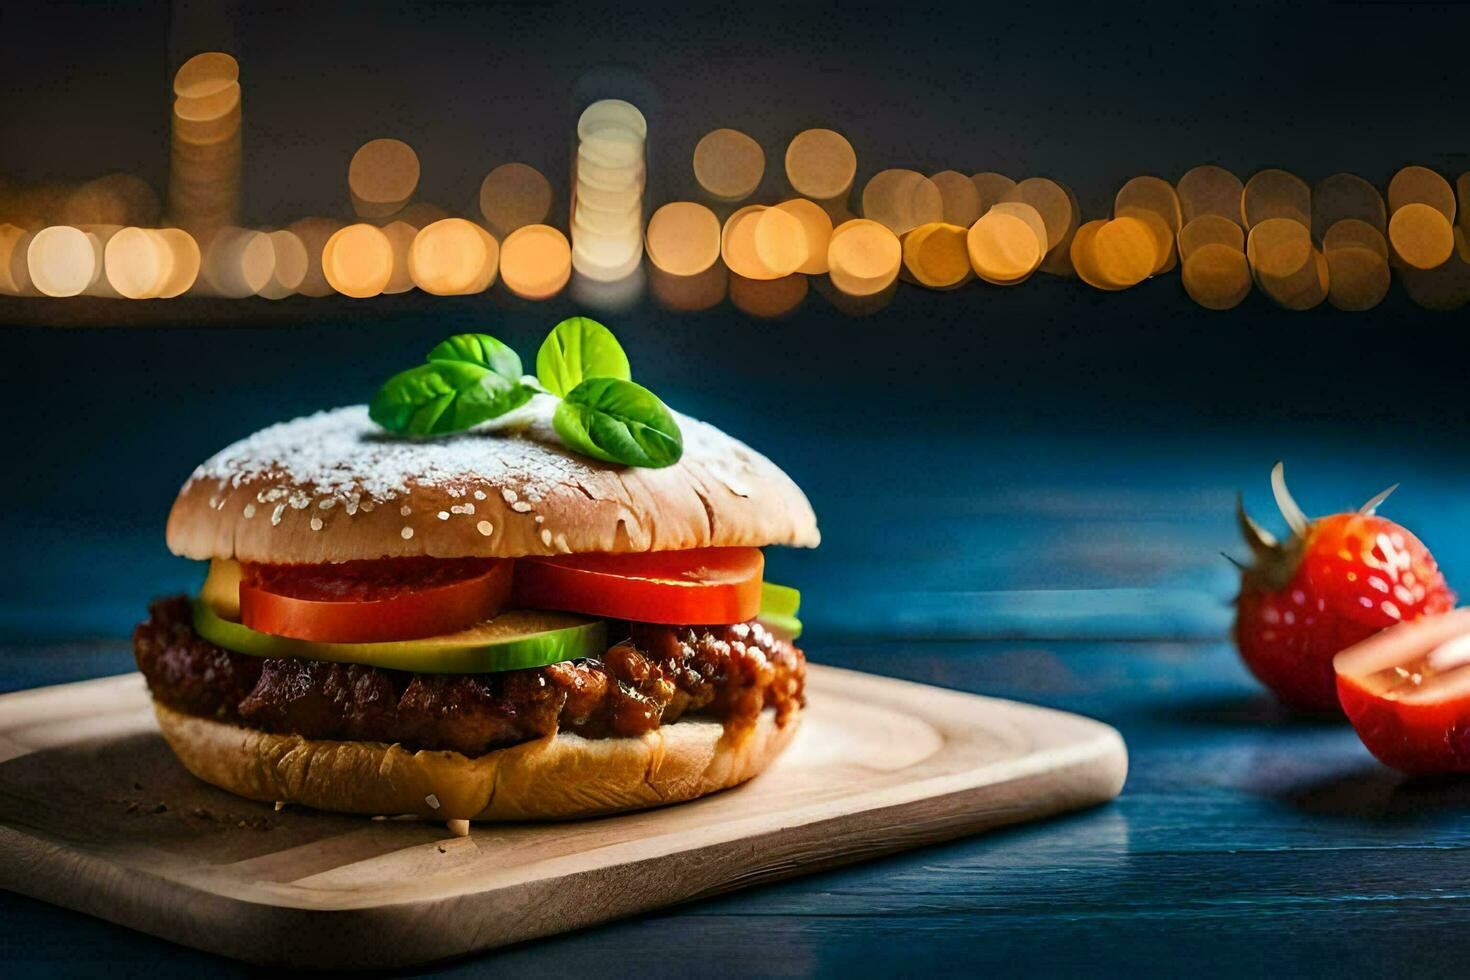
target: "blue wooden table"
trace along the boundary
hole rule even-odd
[[[771,552],[771,574],[806,591],[807,648],[812,660],[1087,713],[1120,727],[1133,757],[1123,798],[1097,810],[770,886],[447,966],[447,974],[684,976],[699,967],[731,974],[935,973],[962,970],[1005,976],[1093,972],[1123,976],[1328,973],[1351,963],[1353,970],[1452,973],[1463,961],[1458,940],[1470,919],[1469,784],[1401,779],[1376,765],[1345,725],[1291,719],[1259,691],[1224,641],[1234,576],[1218,551],[1234,546],[1230,508],[1239,485],[1254,508],[1267,512],[1266,470],[1276,453],[1290,458],[1299,497],[1314,511],[1346,504],[1396,478],[1406,485],[1389,510],[1431,540],[1455,583],[1470,581],[1470,506],[1454,493],[1468,475],[1452,453],[1424,454],[1392,438],[1366,439],[1352,455],[1307,428],[1182,432],[1130,422],[1126,437],[1099,439],[1088,425],[930,426],[914,437],[919,410],[860,426],[842,423],[842,408],[813,397],[779,420],[753,406],[700,407],[780,460],[809,489],[827,537],[817,552]],[[3,606],[9,638],[0,660],[0,687],[6,691],[130,669],[124,634],[150,592],[186,587],[197,570],[163,555],[159,521],[142,508],[136,519],[91,523],[91,533],[68,533],[63,512],[30,519],[9,546],[31,554],[31,572]],[[109,971],[146,965],[149,974],[238,970],[234,965],[13,895],[0,895],[0,959],[31,971]],[[200,445],[257,425],[254,419],[174,424],[185,447],[163,449],[161,487],[177,481]],[[876,442],[898,461],[882,479],[854,479]],[[62,581],[80,598],[63,608],[51,600]],[[701,401],[692,388],[672,400]]]
[[[786,324],[760,325],[725,315],[691,321],[623,318],[619,329],[644,378],[674,404],[746,438],[785,466],[810,493],[826,537],[816,552],[771,551],[770,577],[803,588],[807,651],[813,660],[1082,712],[1116,725],[1129,743],[1133,767],[1120,800],[1087,812],[760,888],[446,966],[447,974],[646,976],[977,973],[1011,977],[1091,972],[1119,976],[1369,973],[1451,974],[1463,970],[1462,935],[1470,920],[1470,783],[1403,779],[1376,764],[1345,725],[1292,719],[1262,695],[1225,641],[1235,580],[1220,551],[1236,548],[1231,513],[1237,488],[1263,517],[1271,513],[1266,471],[1283,456],[1299,499],[1315,513],[1355,504],[1394,480],[1404,485],[1385,511],[1422,533],[1460,590],[1470,589],[1470,464],[1455,449],[1462,408],[1444,402],[1428,422],[1388,403],[1339,402],[1328,381],[1264,403],[1297,375],[1292,360],[1249,377],[1169,377],[1168,359],[1224,358],[1226,329],[1158,290],[1131,297],[1138,325],[1115,322],[1110,346],[1051,314],[1094,299],[1052,290],[1016,340],[949,322],[943,347],[919,304],[900,308],[901,321],[851,321],[814,307]],[[16,503],[3,549],[9,579],[0,604],[0,689],[12,690],[130,670],[126,633],[151,594],[191,587],[199,571],[163,551],[161,519],[176,484],[208,450],[278,417],[351,399],[405,354],[473,314],[448,303],[433,323],[333,321],[241,331],[224,357],[220,332],[13,331],[4,338],[16,360],[80,357],[89,382],[74,403],[58,403],[43,432],[19,431],[34,493]],[[239,971],[238,966],[14,895],[0,895],[0,957],[8,974],[144,970],[151,976]],[[113,473],[110,510],[95,513],[67,503],[98,467]],[[292,357],[308,336],[318,351],[355,342],[362,355],[324,377],[312,359]],[[503,334],[524,349],[563,311],[550,309],[533,320],[507,313]],[[886,369],[878,340],[903,323],[915,352],[901,369]],[[1342,323],[1306,319],[1278,342],[1303,352]],[[807,367],[837,334],[878,352]],[[1461,331],[1414,322],[1447,364]],[[1188,353],[1156,353],[1157,321],[1191,338]],[[127,404],[128,424],[98,423],[107,407]],[[41,384],[18,372],[10,390],[28,398]],[[708,383],[735,373],[740,399]],[[208,356],[209,373],[166,367]],[[984,295],[974,309],[1023,301]],[[953,366],[959,359],[989,366],[979,374]]]

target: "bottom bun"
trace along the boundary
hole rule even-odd
[[[412,814],[428,818],[497,821],[573,818],[640,809],[688,800],[740,784],[762,771],[788,745],[800,723],[800,708],[778,726],[773,711],[763,711],[754,725],[728,729],[718,721],[686,719],[637,737],[588,739],[568,732],[473,757],[447,750],[410,751],[396,744],[316,739],[265,732],[182,713],[155,701],[158,723],[174,754],[194,776],[234,794],[261,801],[296,803],[323,810],[378,815]]]

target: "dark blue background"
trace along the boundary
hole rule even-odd
[[[902,290],[891,307],[869,318],[843,316],[814,292],[791,318],[764,323],[729,308],[677,316],[648,303],[604,317],[629,350],[637,376],[678,408],[713,422],[772,456],[809,491],[826,538],[817,552],[772,551],[771,576],[803,588],[808,652],[818,660],[1085,711],[1120,726],[1135,768],[1121,802],[1090,814],[762,890],[477,961],[471,969],[673,973],[697,964],[783,974],[975,968],[1010,974],[1092,969],[1146,974],[1315,973],[1346,957],[1363,968],[1452,972],[1466,916],[1464,786],[1403,781],[1373,764],[1349,730],[1287,719],[1260,697],[1226,646],[1234,491],[1268,516],[1267,468],[1284,457],[1300,500],[1313,513],[1353,506],[1393,481],[1405,486],[1384,510],[1427,538],[1456,587],[1470,589],[1470,508],[1465,457],[1467,317],[1418,311],[1397,289],[1372,313],[1281,313],[1257,295],[1229,314],[1199,310],[1170,276],[1117,295],[1042,276],[1016,289]],[[0,171],[32,179],[126,169],[164,180],[169,71],[197,49],[237,51],[245,87],[247,218],[265,224],[345,210],[345,161],[363,139],[399,135],[420,150],[424,198],[465,207],[486,170],[513,158],[535,163],[562,185],[576,107],[593,95],[633,92],[650,117],[653,202],[693,195],[688,154],[707,129],[735,125],[761,140],[771,165],[761,196],[776,197],[784,141],[804,126],[830,125],[852,138],[862,179],[887,166],[1047,175],[1068,183],[1094,218],[1128,177],[1217,162],[1242,175],[1281,165],[1311,181],[1343,169],[1385,182],[1404,163],[1470,170],[1464,81],[1470,13],[1462,4],[1339,3],[929,9],[803,6],[623,10],[585,5],[316,6],[311,12],[187,5],[59,5],[2,13]],[[149,302],[0,300],[0,391],[9,425],[0,557],[0,690],[128,670],[127,632],[152,594],[191,586],[199,572],[164,551],[161,524],[179,482],[210,451],[277,419],[368,397],[376,384],[452,331],[485,329],[530,355],[552,323],[581,309],[569,296],[529,305],[495,290],[481,297]],[[162,971],[202,965],[163,945],[5,895],[2,955],[43,969],[167,955]]]

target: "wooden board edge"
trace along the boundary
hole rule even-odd
[[[1096,735],[1061,769],[1024,775],[1008,783],[985,785],[712,845],[695,851],[653,856],[620,867],[614,872],[641,887],[610,889],[622,902],[600,905],[586,900],[589,889],[606,868],[539,880],[489,893],[460,895],[374,909],[314,910],[270,905],[221,895],[62,848],[0,824],[0,887],[188,946],[262,966],[355,969],[404,969],[447,961],[507,945],[543,938],[749,887],[807,874],[1104,803],[1117,796],[1126,777],[1127,751],[1119,734],[1095,721]],[[446,920],[478,923],[449,949],[442,939]],[[188,909],[188,915],[159,916],[163,902]],[[1049,783],[1066,791],[1037,797],[1037,785]],[[75,878],[93,883],[88,889],[65,888],[62,883]],[[39,874],[37,866],[45,860],[66,864]],[[761,856],[759,865],[749,866],[752,854]]]

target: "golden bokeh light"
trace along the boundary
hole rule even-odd
[[[189,58],[175,73],[173,87],[175,95],[182,98],[206,98],[237,83],[239,78],[239,67],[235,57],[223,52],[205,52]]]
[[[157,298],[167,299],[176,297],[191,289],[197,280],[201,265],[201,253],[197,241],[184,230],[176,228],[163,228],[155,232],[170,253],[170,273],[158,289]]]
[[[719,261],[722,244],[722,231],[719,219],[709,208],[695,202],[666,203],[651,215],[647,226],[645,248],[651,264],[668,275],[679,277],[697,276]]]
[[[578,140],[586,141],[595,136],[612,132],[627,132],[641,140],[647,138],[647,125],[645,117],[638,108],[625,100],[615,99],[604,99],[590,104],[579,117],[577,131]]]
[[[1246,253],[1259,289],[1281,307],[1300,311],[1314,307],[1328,298],[1329,268],[1324,255],[1313,247],[1309,228],[1294,217],[1276,217],[1261,220],[1252,227],[1247,237]]]
[[[775,275],[765,278],[779,278],[792,275],[806,265],[809,257],[806,229],[802,221],[791,211],[777,207],[769,207],[760,212],[754,220],[753,243],[758,261]]]
[[[1199,248],[1211,244],[1221,244],[1244,253],[1245,243],[1244,231],[1238,222],[1217,214],[1207,213],[1193,219],[1180,228],[1177,238],[1177,248],[1181,261],[1187,260],[1190,254]]]
[[[1434,269],[1449,259],[1454,250],[1454,228],[1442,211],[1429,203],[1411,202],[1395,208],[1389,222],[1387,237],[1397,258],[1410,267],[1422,270]]]
[[[418,229],[405,221],[395,220],[382,226],[381,230],[388,240],[392,253],[392,265],[390,275],[381,292],[385,294],[396,294],[408,291],[414,287],[408,269],[408,253]]]
[[[984,281],[997,285],[1013,285],[1025,280],[1039,267],[1045,254],[1046,232],[1042,217],[1029,205],[1018,202],[1002,202],[993,206],[968,229],[967,236],[967,253],[974,272]]]
[[[593,210],[611,214],[637,215],[641,213],[641,187],[633,186],[622,189],[612,189],[583,182],[579,179],[576,192],[574,212],[580,209]]]
[[[548,299],[560,292],[568,283],[571,273],[571,248],[567,238],[558,230],[543,223],[521,226],[505,238],[500,250],[500,279],[510,291],[521,298],[536,301]]]
[[[1306,226],[1292,218],[1269,218],[1259,222],[1250,229],[1246,241],[1246,254],[1257,280],[1265,278],[1286,279],[1295,275],[1310,261],[1313,248],[1310,232]]]
[[[36,233],[29,243],[27,254],[28,274],[32,284],[43,295],[55,297],[77,296],[87,291],[103,276],[103,246],[98,237],[82,229],[71,226],[50,226]]]
[[[579,201],[574,208],[571,226],[574,240],[579,236],[604,237],[626,240],[640,233],[641,223],[641,209],[633,207],[618,211],[601,210]]]
[[[1096,219],[1085,223],[1078,227],[1069,246],[1069,258],[1077,276],[1090,286],[1097,289],[1107,291],[1117,291],[1123,287],[1105,278],[1098,267],[1096,252],[1096,238],[1099,231],[1108,223],[1108,219]]]
[[[1310,229],[1312,225],[1311,189],[1303,180],[1287,171],[1273,168],[1258,172],[1245,184],[1241,201],[1241,216],[1247,230],[1269,219],[1288,219],[1297,222]]]
[[[429,225],[419,231],[409,249],[408,266],[411,279],[418,288],[435,295],[464,295],[482,292],[493,283],[498,270],[499,244],[486,230],[462,218],[447,218]]]
[[[968,227],[936,221],[923,225],[909,233],[902,242],[904,266],[918,284],[935,289],[950,289],[965,283],[973,274],[968,251]]]
[[[807,258],[795,271],[802,274],[811,275],[824,274],[828,271],[827,258],[828,247],[833,229],[833,221],[827,211],[815,202],[805,198],[794,198],[774,206],[792,215],[799,222],[806,246]]]
[[[687,276],[666,273],[653,264],[648,270],[648,280],[650,289],[656,301],[667,309],[682,312],[697,312],[717,306],[725,298],[729,274],[723,263],[717,261],[701,272]]]
[[[940,221],[943,217],[943,201],[938,187],[924,175],[912,170],[895,168],[881,171],[874,175],[862,189],[862,215],[884,225],[897,235],[903,235],[920,225]]]
[[[1076,233],[1081,214],[1081,208],[1074,193],[1065,184],[1056,185],[1066,194],[1069,204],[1071,217],[1070,226],[1062,239],[1047,252],[1038,271],[1050,275],[1069,278],[1077,275],[1071,261],[1071,245]]]
[[[187,61],[176,74],[174,84],[176,97],[171,109],[170,159],[166,211],[170,222],[188,231],[197,238],[206,239],[213,230],[238,223],[240,205],[242,92],[235,58],[220,52],[206,52]],[[148,224],[153,222],[135,221],[131,224]]]
[[[332,234],[323,247],[322,258],[323,273],[329,285],[338,293],[353,298],[368,298],[380,294],[391,278],[393,270],[393,247],[386,234],[374,224],[358,223],[343,227]]]
[[[644,179],[646,171],[644,137],[635,130],[627,127],[609,126],[584,136],[579,143],[575,163],[581,177],[588,181],[618,187]]]
[[[1353,312],[1365,311],[1378,305],[1386,296],[1391,283],[1391,271],[1385,256],[1371,248],[1358,245],[1346,245],[1325,252],[1329,272],[1328,301],[1336,309]]]
[[[594,189],[603,192],[603,196],[615,195],[621,200],[629,200],[642,193],[646,185],[646,166],[641,157],[641,144],[635,142],[629,134],[621,133],[614,136],[599,136],[581,144],[573,170],[580,193]],[[626,163],[612,161],[626,159]]]
[[[574,227],[572,260],[574,269],[580,278],[589,283],[615,284],[634,275],[642,265],[642,235],[632,236],[622,241],[614,239],[578,236]],[[621,309],[626,290],[608,289],[594,289],[589,286],[587,290],[589,296],[601,297]]]
[[[1153,237],[1153,248],[1155,264],[1149,275],[1155,276],[1171,271],[1177,265],[1177,257],[1175,249],[1175,235],[1171,230],[1164,217],[1155,211],[1140,206],[1126,206],[1115,211],[1115,218],[1128,218],[1143,223]]]
[[[981,196],[975,182],[969,177],[957,171],[947,170],[932,175],[930,179],[939,191],[942,204],[942,221],[948,224],[961,226],[967,228],[979,218],[982,212]]]
[[[194,291],[202,294],[235,299],[256,295],[269,285],[275,272],[275,250],[269,235],[258,230],[236,226],[224,226],[214,229],[200,241],[201,267]]]
[[[236,105],[233,109],[218,117],[199,120],[183,117],[176,111],[172,115],[171,149],[176,157],[194,159],[210,153],[221,155],[227,150],[238,150],[243,117],[240,106]]]
[[[1318,182],[1312,189],[1312,231],[1315,238],[1322,240],[1329,229],[1339,222],[1350,219],[1368,223],[1380,231],[1386,230],[1387,214],[1383,196],[1373,184],[1358,175],[1344,172],[1332,175]]]
[[[32,233],[15,224],[0,224],[0,293],[13,296],[26,295],[35,292],[30,279],[27,256]]]
[[[349,164],[347,178],[352,203],[359,218],[383,218],[393,214],[405,206],[417,188],[421,173],[420,163],[416,153],[406,142],[392,138],[377,138],[362,144],[353,155]]]
[[[728,291],[730,300],[734,306],[749,315],[764,319],[778,318],[794,311],[806,297],[808,290],[807,277],[802,275],[789,275],[777,279],[757,280],[731,274],[729,278]]]
[[[692,161],[694,174],[701,187],[715,199],[726,202],[734,202],[744,199],[754,192],[763,177],[765,168],[765,156],[760,144],[750,136],[735,129],[722,128],[713,130],[701,138],[695,148]]]
[[[1114,200],[1114,217],[1130,217],[1144,222],[1154,234],[1156,241],[1157,263],[1152,274],[1157,275],[1173,270],[1177,261],[1175,246],[1177,236],[1182,226],[1182,211],[1177,194],[1171,184],[1160,178],[1152,176],[1140,176],[1131,179],[1120,189]]]
[[[574,293],[584,293],[595,302],[624,303],[625,289],[595,289],[595,283],[614,284],[634,276],[641,266],[644,248],[642,197],[646,179],[645,144],[648,124],[637,108],[621,100],[603,100],[589,105],[577,122],[579,142],[573,176],[571,237],[572,265],[578,276],[573,285]]]
[[[1092,266],[1103,281],[1121,288],[1128,288],[1151,276],[1159,264],[1160,240],[1148,224],[1138,218],[1124,216],[1107,221],[1097,229],[1092,244]]]
[[[198,124],[199,128],[194,131],[199,132],[209,124],[225,118],[240,111],[243,94],[239,83],[233,83],[206,96],[198,97],[180,97],[175,100],[173,108],[175,118],[187,123]]]
[[[756,222],[767,207],[760,205],[748,205],[737,210],[727,219],[722,231],[721,246],[721,258],[733,274],[753,279],[775,279],[778,275],[761,262],[755,243]]]
[[[1252,280],[1246,256],[1240,249],[1218,242],[1200,241],[1182,261],[1181,278],[1187,294],[1197,304],[1210,310],[1229,310],[1239,305],[1251,292]],[[1204,217],[1221,217],[1207,213]]]
[[[1069,192],[1055,181],[1041,177],[1031,177],[1018,182],[1002,199],[1001,203],[1018,203],[1030,206],[1041,217],[1045,234],[1045,251],[1050,251],[1060,245],[1074,229],[1078,216],[1073,206]]]
[[[992,212],[1011,215],[1019,218],[1031,228],[1044,252],[1049,249],[1049,237],[1045,219],[1037,209],[1031,205],[1020,201],[1002,201],[992,205],[987,214]]]
[[[1470,228],[1470,170],[1458,176],[1456,183],[1458,202],[1458,214],[1461,226]]]
[[[161,214],[161,203],[158,195],[147,182],[136,176],[124,173],[114,173],[84,183],[68,194],[60,210],[60,224],[79,226],[98,224],[151,227],[157,224]]]
[[[1142,210],[1156,214],[1162,219],[1169,230],[1171,237],[1178,234],[1183,224],[1182,211],[1179,198],[1173,186],[1163,179],[1152,176],[1137,176],[1125,183],[1114,197],[1114,216]]]
[[[1384,234],[1378,228],[1366,221],[1352,218],[1344,218],[1331,225],[1322,238],[1323,251],[1330,256],[1331,252],[1340,248],[1363,247],[1374,251],[1387,261],[1391,257]]]
[[[1396,212],[1410,204],[1424,204],[1440,212],[1450,224],[1454,222],[1457,208],[1455,191],[1444,177],[1432,170],[1421,166],[1407,166],[1398,171],[1391,180],[1388,187],[1388,203],[1390,212]]]
[[[1217,242],[1204,242],[1184,260],[1179,274],[1189,298],[1208,310],[1233,310],[1251,294],[1251,270],[1243,251]]]
[[[902,248],[899,239],[885,226],[870,219],[858,218],[850,220],[835,228],[829,240],[828,251],[829,278],[836,289],[850,296],[871,296],[881,293],[895,283],[902,263]]]
[[[979,216],[983,216],[991,206],[1003,200],[1016,186],[1016,181],[1005,175],[994,172],[980,172],[971,175],[970,179],[977,192],[979,207]]]
[[[335,218],[315,216],[301,219],[289,225],[285,230],[299,240],[305,252],[305,267],[293,290],[305,296],[318,298],[331,295],[333,288],[327,280],[322,263],[322,256],[327,240],[345,224]],[[290,248],[289,241],[283,241],[272,245],[272,255],[277,244]],[[209,264],[206,256],[206,269]]]
[[[146,299],[158,297],[172,274],[173,254],[168,244],[158,232],[152,229],[137,227],[124,227],[109,238],[104,248],[104,272],[111,287],[120,296],[127,299]]]
[[[268,282],[257,291],[257,295],[267,299],[280,299],[296,293],[311,270],[311,258],[302,239],[290,229],[280,229],[268,233],[274,260],[271,276]]]
[[[1186,223],[1206,214],[1217,215],[1236,222],[1242,222],[1242,201],[1245,187],[1237,176],[1223,168],[1213,165],[1200,165],[1186,172],[1175,185],[1182,212],[1182,220]]]
[[[553,189],[548,179],[538,169],[523,163],[513,162],[500,165],[489,172],[481,183],[479,194],[479,208],[490,231],[502,240],[516,229],[529,225],[545,223],[550,213],[553,200]]]
[[[852,145],[840,134],[829,129],[816,128],[803,131],[792,139],[785,154],[785,168],[790,185],[801,195],[819,200],[827,200],[839,197],[850,189],[856,173],[856,156]]]

